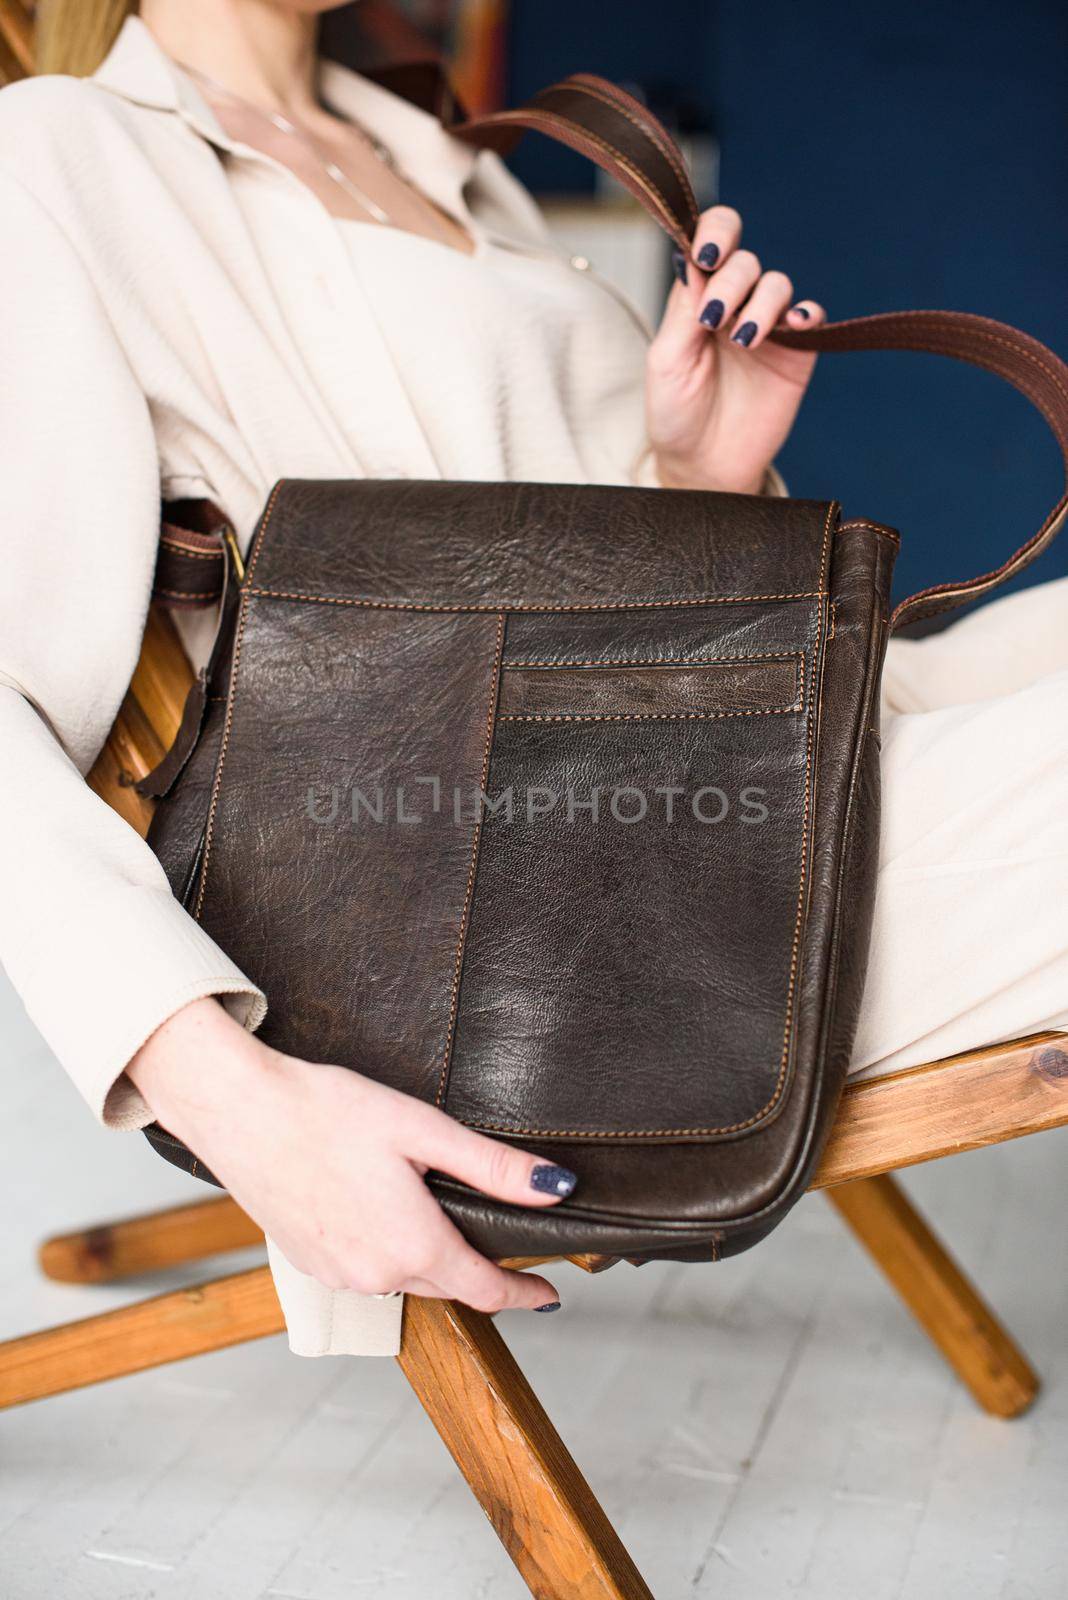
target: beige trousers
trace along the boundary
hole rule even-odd
[[[875,1075],[1045,1028],[1068,1028],[1068,578],[998,599],[927,639],[891,641],[883,686],[883,820],[872,948],[852,1071]]]
[[[852,1070],[871,1076],[1041,1029],[1068,1029],[1068,578],[997,600],[926,640],[890,642],[883,694],[883,824],[872,950]],[[328,1290],[300,1274],[273,1248],[270,1256],[294,1351],[299,1354],[394,1354],[399,1345],[402,1302]]]

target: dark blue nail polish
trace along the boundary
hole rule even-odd
[[[709,242],[702,246],[697,258],[698,265],[704,269],[710,271],[715,267],[720,255],[720,249],[716,244]]]
[[[793,313],[807,320],[810,318],[811,313],[803,306],[797,305],[792,308]]]
[[[530,1180],[530,1187],[536,1191],[564,1198],[572,1193],[578,1181],[575,1173],[559,1165],[544,1163],[535,1166],[532,1170]]]
[[[560,1301],[554,1301],[534,1308],[537,1313],[549,1313],[557,1311],[562,1307]]]
[[[755,322],[747,321],[733,334],[732,341],[746,347],[750,346],[758,330]]]
[[[726,308],[723,301],[718,299],[711,299],[700,313],[699,321],[709,329],[717,329],[721,322]]]
[[[686,258],[682,252],[676,249],[672,253],[672,264],[675,275],[679,282],[685,285],[688,281],[687,265]]]

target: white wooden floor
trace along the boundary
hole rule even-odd
[[[1068,1136],[1051,1134],[914,1172],[906,1182],[1022,1341],[1047,1383],[1031,1415],[1009,1424],[979,1415],[821,1199],[809,1198],[782,1230],[753,1254],[713,1267],[620,1267],[598,1279],[557,1268],[565,1309],[552,1318],[512,1314],[503,1330],[660,1600],[1061,1600],[1068,1592]],[[0,1415],[0,1597],[13,1600],[502,1600],[527,1594],[391,1361],[294,1359],[277,1338]],[[156,1158],[137,1135],[108,1135],[93,1125],[0,979],[0,1171],[0,1337],[77,1317],[174,1285],[176,1277],[97,1291],[46,1284],[34,1270],[34,1243],[44,1234],[200,1195],[200,1189]]]

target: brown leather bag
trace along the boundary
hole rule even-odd
[[[173,600],[226,592],[216,650],[192,693],[177,744],[143,788],[164,798],[149,835],[178,897],[269,996],[263,1039],[297,1056],[343,1064],[437,1105],[472,1126],[551,1156],[580,1174],[575,1197],[549,1211],[508,1207],[441,1175],[429,1181],[448,1212],[477,1246],[496,1256],[598,1251],[635,1257],[713,1258],[748,1246],[772,1229],[804,1190],[828,1132],[849,1060],[867,958],[879,834],[878,689],[891,629],[973,599],[1020,570],[1053,540],[1068,506],[1063,497],[1038,533],[994,573],[922,592],[888,614],[897,533],[872,521],[841,522],[836,503],[679,491],[502,483],[282,481],[269,497],[240,587],[225,573],[228,530],[165,535],[157,586]],[[642,107],[602,80],[578,76],[529,105],[458,130],[500,149],[517,128],[536,125],[613,169],[685,249],[698,215],[685,170],[667,134]],[[1036,403],[1068,456],[1068,368],[1033,338],[975,315],[898,313],[774,337],[819,351],[896,347],[941,352],[997,373]],[[156,1126],[147,1133],[160,1153],[211,1178],[176,1140]]]

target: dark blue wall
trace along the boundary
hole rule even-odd
[[[766,262],[789,270],[801,292],[824,300],[834,318],[893,308],[943,306],[979,311],[1019,324],[1068,356],[1068,5],[1062,0],[982,0],[867,7],[839,0],[515,0],[513,97],[579,66],[639,82],[671,80],[712,111],[723,145],[722,196],[746,216],[747,238]],[[826,357],[781,464],[795,494],[840,497],[851,514],[867,513],[900,527],[905,537],[898,590],[982,569],[1034,530],[1060,485],[1057,452],[1028,406],[994,380],[928,357],[895,355]],[[520,171],[536,186],[555,188],[587,181],[576,159],[533,139],[519,156]],[[1068,572],[1068,536],[1027,580]]]

